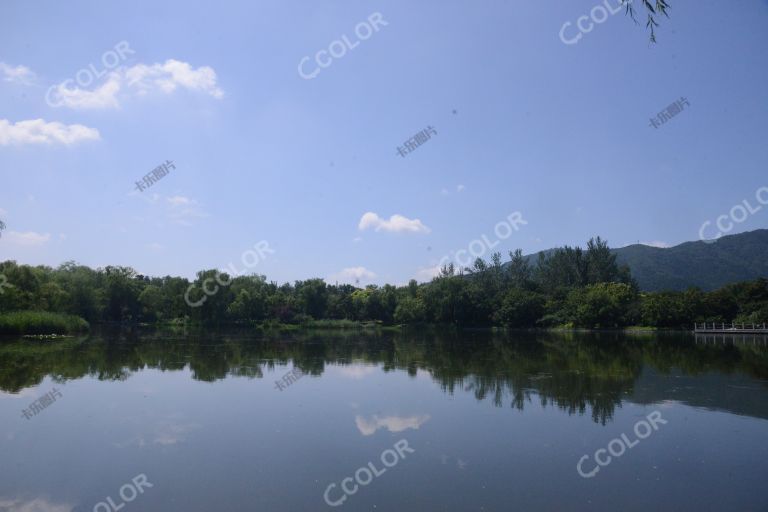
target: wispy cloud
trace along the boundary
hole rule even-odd
[[[59,122],[47,122],[42,119],[28,120],[12,123],[6,119],[0,119],[0,146],[32,144],[58,144],[69,145],[88,140],[101,140],[98,130],[78,124],[66,125]]]
[[[194,203],[194,201],[187,197],[183,196],[172,196],[167,198],[167,201],[170,205],[175,207],[180,206],[185,206],[190,205]]]
[[[220,100],[225,94],[218,86],[216,73],[211,67],[202,66],[195,69],[188,63],[172,59],[150,65],[142,64],[121,68],[108,74],[102,82],[91,89],[84,89],[76,86],[67,88],[66,81],[56,86],[51,96],[52,102],[57,106],[64,106],[75,109],[118,108],[122,99],[132,96],[144,96],[153,92],[169,94],[180,88],[203,93]]]
[[[35,74],[27,67],[21,65],[17,66],[11,66],[3,62],[0,62],[0,76],[4,82],[18,83],[25,85],[33,85],[35,78]]]
[[[183,196],[178,195],[165,198],[168,209],[168,216],[171,221],[178,224],[186,226],[192,226],[192,220],[202,218],[208,217],[207,213],[203,211],[196,200]]]
[[[432,279],[440,274],[441,269],[440,265],[435,265],[437,266],[421,268],[417,271],[416,278],[419,281],[431,281]]]
[[[352,283],[359,284],[360,281],[369,281],[376,278],[377,274],[369,270],[362,266],[358,266],[356,267],[348,267],[337,273],[330,276],[326,281],[333,283],[333,282]]]
[[[31,231],[25,232],[9,231],[1,240],[13,245],[25,247],[40,246],[46,243],[50,240],[51,235],[48,233],[43,234]]]
[[[376,231],[401,232],[420,233],[429,233],[430,229],[426,226],[418,219],[411,219],[399,214],[394,214],[387,220],[380,217],[375,212],[366,212],[361,218],[358,226],[359,230],[373,229]]]

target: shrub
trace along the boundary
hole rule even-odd
[[[0,334],[60,334],[80,332],[89,330],[89,326],[88,322],[77,316],[58,313],[54,313],[38,311],[18,311],[0,314]]]

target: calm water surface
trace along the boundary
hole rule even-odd
[[[689,336],[668,337],[603,334],[376,333],[308,333],[267,336],[248,333],[103,332],[64,341],[0,340],[0,511],[59,512],[113,510],[109,500],[121,511],[350,511],[671,510],[768,510],[768,346],[765,341],[705,344]],[[21,413],[54,388],[61,395],[28,419]],[[288,385],[281,379],[294,368],[303,375]],[[131,480],[145,474],[147,483],[137,494]]]

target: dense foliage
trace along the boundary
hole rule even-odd
[[[88,323],[78,316],[41,311],[16,311],[0,314],[0,333],[5,334],[40,334],[63,333],[74,333],[83,331],[87,331],[89,327]]]
[[[626,266],[619,266],[607,243],[599,238],[588,241],[586,249],[565,247],[541,255],[533,266],[517,249],[506,264],[497,252],[488,262],[478,258],[470,269],[459,271],[448,265],[430,283],[420,284],[412,280],[407,286],[374,286],[331,285],[318,278],[279,285],[259,275],[231,277],[213,270],[200,271],[193,283],[181,277],[151,277],[140,275],[130,268],[110,266],[95,270],[69,262],[55,269],[42,266],[17,265],[13,260],[0,263],[0,273],[5,275],[8,284],[0,294],[0,312],[32,310],[75,314],[93,323],[190,321],[204,324],[280,322],[285,323],[305,323],[313,319],[375,321],[391,324],[433,323],[466,326],[504,326],[520,328],[562,326],[593,328],[611,328],[635,325],[690,328],[693,322],[768,322],[768,279],[729,285],[711,293],[695,289],[679,292],[640,293]]]

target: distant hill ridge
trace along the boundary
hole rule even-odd
[[[697,287],[703,290],[713,290],[734,282],[752,280],[762,277],[768,277],[768,228],[732,235],[724,236],[713,243],[706,243],[702,241],[688,242],[669,248],[661,248],[636,244],[612,250],[619,264],[626,264],[630,267],[632,275],[642,291],[684,290],[690,287]],[[526,256],[530,263],[535,265],[538,258],[538,253]],[[542,251],[547,254],[553,250]]]

